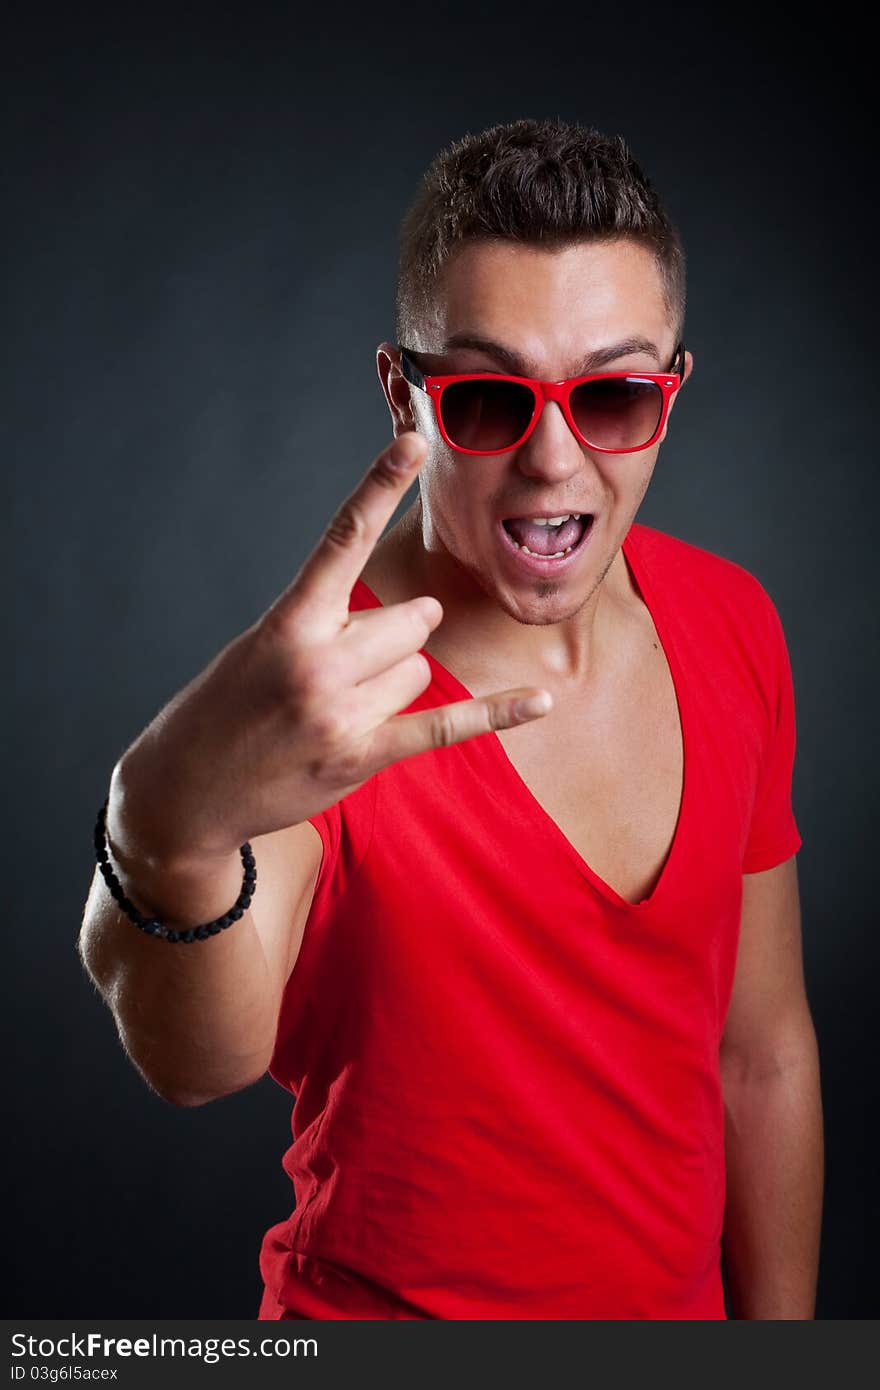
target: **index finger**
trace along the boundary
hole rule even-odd
[[[361,481],[338,509],[291,584],[278,601],[279,606],[290,604],[325,610],[343,618],[347,612],[351,590],[388,521],[421,467],[427,452],[426,439],[414,431],[407,431],[378,455]]]

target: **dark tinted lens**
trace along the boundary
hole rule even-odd
[[[634,378],[610,378],[584,383],[573,390],[571,396],[571,410],[577,426],[587,441],[601,448],[627,450],[645,444],[655,433],[661,416],[663,399],[660,387],[655,383]]]
[[[450,440],[462,448],[478,450],[505,450],[518,441],[528,427],[534,412],[534,396],[528,388],[508,381],[487,379],[454,383],[446,387],[441,396],[441,410],[444,427]]]

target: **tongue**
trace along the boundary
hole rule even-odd
[[[577,543],[581,538],[585,528],[585,519],[568,519],[558,527],[536,525],[522,518],[511,518],[504,521],[504,525],[508,532],[520,545],[524,545],[533,553],[544,555],[551,555]]]

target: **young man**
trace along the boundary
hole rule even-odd
[[[693,358],[683,347],[684,259],[676,233],[622,140],[558,122],[521,121],[465,139],[435,159],[403,228],[396,343],[382,343],[377,360],[397,439],[345,502],[290,587],[144,730],[113,771],[106,820],[111,861],[136,909],[166,923],[165,942],[133,929],[96,873],[83,927],[82,958],[113,1009],[126,1049],[151,1085],[175,1104],[200,1104],[270,1074],[296,1096],[286,1168],[294,1183],[296,1210],[265,1233],[262,1318],[724,1318],[722,1254],[736,1317],[813,1317],[822,1186],[822,1131],[816,1042],[804,989],[791,784],[796,732],[791,674],[779,614],[759,582],[737,564],[634,521]],[[259,892],[194,941],[194,928],[223,913],[239,892],[243,841],[256,857]],[[420,493],[399,522],[382,532],[415,477]]]

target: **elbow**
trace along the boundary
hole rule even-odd
[[[755,1038],[750,1045],[736,1047],[722,1045],[719,1054],[721,1078],[727,1088],[745,1085],[773,1083],[808,1069],[816,1069],[818,1065],[818,1043],[809,1013],[805,1013],[790,1026],[774,1031],[764,1038]]]
[[[261,1071],[249,1073],[242,1078],[233,1080],[224,1077],[222,1082],[218,1079],[212,1084],[206,1084],[206,1078],[189,1079],[179,1073],[170,1076],[165,1072],[146,1065],[134,1056],[130,1048],[125,1047],[130,1059],[150,1091],[167,1104],[179,1109],[189,1109],[201,1107],[245,1089],[254,1084],[265,1075],[265,1066]]]
[[[187,1109],[201,1107],[247,1088],[260,1078],[255,1078],[220,1091],[209,1093],[197,1092],[175,1085],[167,1086],[158,1084],[154,1081],[147,1081],[148,1086],[166,1103],[178,1109]]]
[[[184,998],[177,1009],[164,1008],[162,980],[140,979],[103,948],[105,938],[86,923],[75,945],[80,962],[112,1016],[121,1047],[150,1092],[174,1108],[197,1108],[249,1087],[266,1074],[274,1047],[274,1035],[256,1040],[217,1025],[217,1020],[202,1008],[199,1012]]]
[[[175,1087],[167,1087],[147,1080],[148,1087],[162,1100],[175,1108],[195,1108],[206,1105],[219,1096],[198,1094]]]
[[[193,1086],[180,1074],[169,1073],[167,1067],[157,1063],[157,1058],[148,1051],[143,1053],[133,1038],[129,1036],[117,1016],[116,1021],[119,1039],[124,1053],[150,1093],[158,1099],[175,1108],[182,1109],[194,1108],[205,1105],[218,1098],[220,1094],[203,1086]]]

